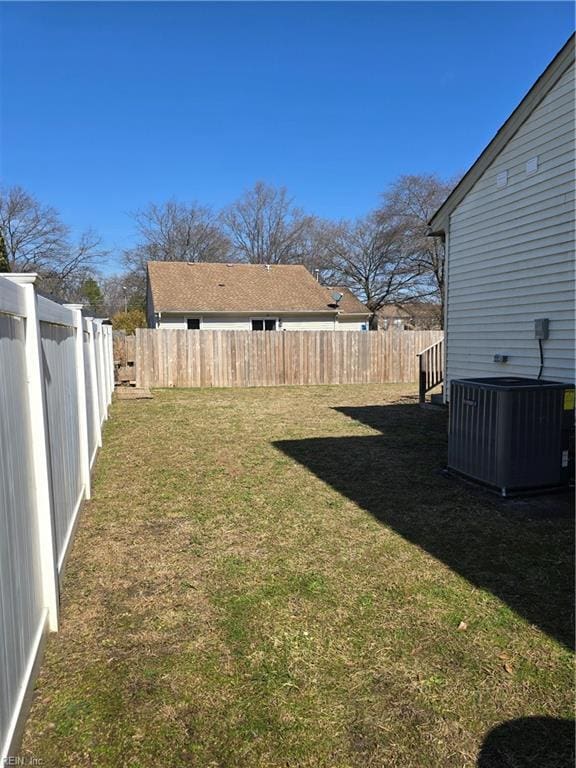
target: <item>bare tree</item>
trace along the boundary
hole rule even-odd
[[[335,267],[334,259],[336,250],[334,240],[340,230],[341,225],[335,225],[334,222],[310,216],[307,225],[302,234],[302,255],[300,262],[321,282],[329,284],[334,275]]]
[[[62,222],[58,213],[54,208],[43,205],[19,186],[0,190],[0,231],[10,271],[19,272],[38,272],[43,279],[42,284],[43,290],[61,298],[69,298],[77,283],[92,275],[97,266],[107,255],[97,234],[90,230],[82,234],[76,243],[71,242],[68,227]]]
[[[127,294],[129,308],[143,308],[146,302],[146,265],[148,261],[173,261],[206,262],[224,261],[229,257],[230,243],[224,233],[218,216],[209,208],[194,202],[186,204],[170,200],[161,204],[152,203],[133,215],[139,237],[139,241],[135,247],[124,252],[123,259],[126,269],[122,275],[111,278],[104,286],[107,304],[112,311],[120,312]]]
[[[145,279],[139,271],[132,271],[107,277],[101,283],[102,292],[104,296],[103,304],[107,315],[111,317],[126,310],[144,310],[146,305],[146,284]]]
[[[230,245],[220,226],[217,216],[209,208],[196,203],[186,204],[171,200],[162,204],[150,204],[144,209],[136,212],[133,217],[136,223],[140,241],[137,246],[125,253],[125,262],[130,270],[139,270],[145,273],[146,261],[166,261],[211,262],[224,260],[229,256]]]
[[[326,282],[339,283],[347,286],[361,298],[371,311],[375,313],[386,304],[404,302],[415,296],[419,290],[418,282],[420,276],[407,261],[403,246],[403,239],[400,232],[393,226],[374,215],[371,215],[352,223],[342,222],[336,225],[327,225],[325,232],[325,247],[332,265],[324,277]]]
[[[412,269],[422,277],[427,278],[428,288],[420,296],[434,297],[440,304],[443,310],[445,274],[445,248],[441,238],[429,236],[428,221],[449,194],[457,180],[445,181],[434,175],[406,175],[401,177],[383,194],[383,206],[376,212],[379,221],[395,227],[402,238],[406,258]]]
[[[76,243],[68,243],[58,259],[35,268],[42,277],[42,289],[50,293],[57,298],[71,300],[75,298],[80,301],[82,296],[81,286],[84,282],[97,276],[99,268],[108,256],[108,251],[103,248],[100,236],[92,230],[88,230],[81,235]]]
[[[60,264],[63,254],[67,255],[67,243],[68,231],[54,208],[42,205],[34,198],[19,186],[0,190],[0,226],[8,257],[11,271],[40,271]]]
[[[0,230],[0,273],[6,273],[10,272],[10,265],[8,257],[8,254],[5,243],[4,238]]]
[[[314,218],[305,214],[301,209],[295,207],[285,188],[276,188],[257,181],[254,187],[246,192],[222,213],[222,219],[232,244],[234,255],[240,260],[258,264],[307,263],[310,255],[310,240],[313,230]]]

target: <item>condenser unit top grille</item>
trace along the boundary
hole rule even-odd
[[[485,377],[481,378],[459,379],[458,383],[475,385],[484,388],[488,388],[502,390],[516,390],[520,388],[525,389],[530,388],[534,389],[557,388],[563,389],[570,385],[559,382],[544,380],[515,377]]]

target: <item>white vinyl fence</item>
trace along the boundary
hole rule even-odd
[[[1,275],[0,280],[0,766],[15,749],[40,660],[46,632],[58,630],[59,582],[83,499],[90,498],[90,470],[101,442],[101,425],[106,418],[114,387],[111,327],[98,320],[83,318],[80,305],[61,305],[35,294],[35,275]]]

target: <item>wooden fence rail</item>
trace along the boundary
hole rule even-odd
[[[63,306],[35,294],[35,274],[0,276],[0,765],[8,765],[16,753],[18,741],[47,632],[57,630],[59,615],[59,584],[83,499],[90,498],[90,470],[101,442],[101,426],[107,415],[113,388],[112,347],[111,327],[82,316],[80,305]]]
[[[136,382],[138,387],[226,387],[374,383],[409,383],[418,381],[418,352],[441,339],[443,331],[386,331],[382,332],[340,331],[288,331],[282,332],[157,330],[138,329],[136,333]]]

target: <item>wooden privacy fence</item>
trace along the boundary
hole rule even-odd
[[[136,382],[139,387],[234,387],[258,386],[412,382],[418,382],[417,352],[444,337],[442,331],[282,331],[278,332],[157,330],[137,329],[136,334]]]
[[[112,339],[110,326],[82,317],[80,305],[60,305],[35,294],[35,275],[8,275],[0,277],[0,766],[13,755],[47,631],[58,629],[59,583],[83,499],[90,497],[90,470],[101,442],[101,426],[106,417],[113,390]]]

